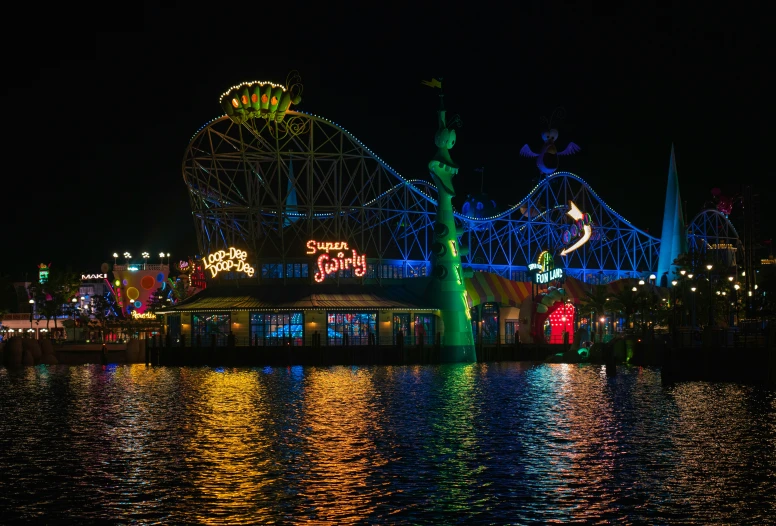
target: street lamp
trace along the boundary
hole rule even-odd
[[[147,260],[150,256],[151,255],[147,252],[144,252],[143,251],[142,256],[144,259],[144,265],[143,269],[146,270],[146,266]]]
[[[131,258],[131,254],[128,252],[124,252],[123,255],[125,258],[125,263],[128,263],[130,258]]]
[[[114,252],[113,254],[114,260],[114,267],[117,263],[118,253]]]
[[[75,297],[71,299],[73,306],[72,312],[73,310],[73,342],[75,342],[76,338],[76,305],[78,301],[78,297]]]
[[[713,276],[711,272],[713,265],[707,263],[706,268],[708,272],[707,277],[709,284],[709,320],[708,322],[709,326],[714,325],[714,301],[712,296],[713,282]],[[719,292],[716,293],[719,294]]]
[[[165,254],[164,252],[160,252],[159,254],[160,260],[160,264],[163,264],[164,262],[164,258]]]
[[[33,322],[34,310],[35,300],[31,298],[30,300],[29,298],[30,310],[30,330],[34,329],[33,328],[32,326]]]

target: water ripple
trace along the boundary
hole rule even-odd
[[[130,366],[50,366],[0,371],[0,510],[7,521],[235,524],[294,524],[647,523],[773,523],[776,501],[776,397],[771,391],[733,384],[687,383],[665,389],[655,368],[625,368],[609,378],[601,366],[501,364],[443,366],[225,369]]]

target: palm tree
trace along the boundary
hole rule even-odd
[[[52,268],[49,274],[48,280],[44,283],[40,283],[34,282],[30,284],[30,292],[39,312],[47,319],[47,330],[50,318],[54,318],[55,330],[57,327],[57,315],[63,313],[63,305],[70,305],[70,300],[78,294],[81,281],[78,275],[73,272],[69,269],[63,271]]]
[[[610,298],[610,294],[606,285],[597,284],[593,286],[591,290],[585,291],[585,296],[581,301],[581,312],[591,312],[591,317],[597,320],[599,316],[606,317],[607,304]],[[603,334],[603,324],[598,322],[598,327],[599,339],[602,339]]]
[[[635,291],[631,289],[625,288],[625,289],[612,295],[611,306],[616,308],[623,314],[625,321],[625,326],[628,327],[631,316],[634,314],[643,301],[643,291],[639,290]]]

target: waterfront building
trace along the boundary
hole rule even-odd
[[[428,179],[408,179],[400,174],[344,127],[323,117],[294,109],[301,100],[298,77],[291,77],[285,86],[265,81],[246,82],[225,91],[220,101],[225,114],[208,122],[193,135],[183,158],[183,181],[189,193],[207,289],[161,312],[168,334],[206,343],[234,338],[235,345],[392,345],[405,338],[439,346],[451,361],[471,361],[474,342],[508,342],[516,336],[524,342],[556,341],[584,316],[573,308],[594,283],[622,289],[623,280],[637,280],[662,297],[667,294],[653,276],[660,267],[667,275],[685,244],[660,252],[661,240],[634,226],[614,210],[580,176],[550,168],[546,158],[540,181],[523,196],[505,196],[495,199],[469,196],[459,212],[451,203],[455,196],[454,178],[459,169],[450,156],[460,119],[438,109],[433,151],[429,150]],[[708,215],[700,214],[686,227],[689,250],[705,254],[708,246],[741,246],[734,229],[711,228]],[[671,235],[682,230],[676,210],[678,180],[672,151],[666,219]],[[542,136],[550,143],[558,137],[556,129]],[[541,151],[546,156],[558,151],[552,143]],[[441,96],[441,81],[427,82]],[[572,143],[559,154],[579,152]]]

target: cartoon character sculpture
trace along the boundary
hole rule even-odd
[[[533,152],[527,143],[520,149],[520,155],[526,157],[536,158],[536,163],[539,170],[542,174],[549,175],[558,170],[558,157],[573,155],[582,149],[573,142],[569,143],[564,150],[558,152],[556,141],[559,135],[557,129],[551,127],[553,119],[563,117],[563,109],[556,109],[552,116],[549,120],[542,118],[547,124],[548,131],[542,133],[542,138],[544,143],[538,154]]]
[[[711,191],[713,198],[712,203],[709,204],[709,207],[715,207],[716,209],[727,217],[731,214],[734,204],[742,199],[737,195],[732,197],[723,194],[719,188],[713,188]]]
[[[461,266],[461,256],[468,254],[468,247],[459,246],[459,238],[463,233],[462,229],[455,224],[452,203],[452,198],[456,196],[452,180],[459,170],[458,165],[451,159],[449,151],[455,145],[456,137],[455,127],[461,126],[461,122],[458,116],[448,119],[443,104],[443,96],[440,92],[440,108],[437,113],[438,128],[435,137],[436,153],[428,164],[428,168],[438,189],[438,202],[434,228],[434,241],[432,245],[432,276],[428,292],[430,297],[439,307],[444,329],[444,337],[441,343],[440,360],[447,362],[476,362],[475,350],[466,288],[464,283],[465,273]],[[430,81],[424,81],[425,85],[441,89],[441,79],[434,79]]]
[[[466,216],[473,217],[479,219],[483,219],[491,217],[497,214],[499,210],[495,200],[491,199],[485,192],[473,195],[469,193],[461,208],[461,213]],[[486,224],[478,224],[473,222],[469,227],[475,230],[486,229]]]

